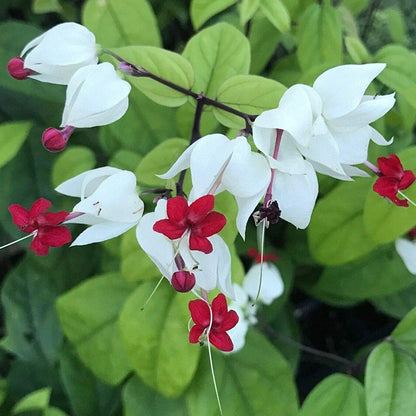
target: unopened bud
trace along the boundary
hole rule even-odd
[[[34,75],[36,73],[35,72],[28,68],[24,68],[24,60],[20,57],[16,57],[11,59],[8,63],[8,71],[10,75],[14,78],[18,80],[23,80],[27,79],[30,75]]]
[[[70,126],[66,126],[64,129],[60,130],[51,127],[47,129],[43,132],[42,139],[42,144],[48,151],[53,152],[59,152],[65,149],[67,142],[73,131],[74,127]]]
[[[176,291],[184,293],[185,292],[189,292],[195,285],[195,275],[192,273],[188,271],[181,270],[174,273],[171,280],[171,283],[173,287]]]

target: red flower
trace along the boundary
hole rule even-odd
[[[408,207],[408,201],[397,198],[397,193],[401,190],[407,189],[415,180],[415,174],[410,170],[404,170],[399,158],[395,155],[390,155],[388,158],[384,157],[380,157],[377,161],[380,172],[380,177],[378,178],[373,186],[373,190],[380,195],[389,199],[398,206]]]
[[[260,263],[262,262],[261,253],[259,252],[254,248],[249,248],[247,253],[248,257],[249,257],[254,259],[256,263]],[[263,262],[272,261],[276,261],[278,260],[277,256],[273,253],[269,254],[263,254]]]
[[[167,215],[168,219],[159,220],[153,225],[153,230],[162,234],[172,240],[177,239],[183,236],[185,232],[190,231],[189,242],[189,246],[191,250],[196,250],[201,251],[207,254],[212,252],[213,248],[211,242],[206,238],[219,232],[226,225],[226,219],[224,215],[213,210],[215,200],[213,195],[207,195],[195,200],[188,208],[188,202],[184,197],[178,196],[167,200]]]
[[[233,345],[232,340],[226,332],[232,328],[237,324],[239,319],[237,313],[233,310],[228,311],[227,303],[224,295],[220,294],[214,298],[211,306],[212,316],[212,323],[211,328],[208,334],[207,333],[210,326],[210,308],[207,302],[199,299],[195,300],[189,302],[189,309],[193,320],[195,324],[191,329],[189,335],[189,342],[194,343],[203,342],[203,338],[207,336],[210,343],[222,351],[233,351]]]
[[[34,238],[29,248],[33,250],[37,255],[47,255],[50,247],[58,247],[70,242],[72,239],[70,231],[64,226],[59,226],[69,213],[64,211],[53,213],[45,213],[52,203],[42,197],[34,202],[29,211],[23,207],[17,204],[12,204],[8,208],[12,216],[14,224],[18,226],[21,231],[29,234],[34,232]]]

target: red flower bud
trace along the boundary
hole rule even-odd
[[[195,285],[195,275],[192,273],[188,271],[181,270],[174,273],[172,277],[171,282],[172,285],[175,290],[182,293],[187,292],[189,292]]]
[[[30,75],[34,75],[36,73],[35,72],[28,68],[24,68],[24,61],[21,57],[16,57],[11,59],[8,63],[8,71],[10,75],[14,78],[18,80],[23,80],[27,79]]]
[[[65,149],[68,140],[72,133],[75,128],[68,126],[61,130],[59,130],[51,127],[47,129],[43,132],[42,139],[42,144],[48,151],[53,152],[59,152]]]

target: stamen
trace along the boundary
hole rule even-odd
[[[399,189],[398,194],[400,195],[404,198],[411,204],[416,207],[416,203],[414,202],[402,192]]]
[[[12,242],[6,244],[2,246],[0,246],[0,250],[8,247],[26,239],[30,237],[36,236],[37,230],[35,230],[35,231],[23,237]]]
[[[145,302],[141,308],[141,311],[143,311],[150,300],[156,292],[164,278],[164,276],[162,276],[160,280],[158,282],[150,295]]]
[[[260,267],[260,274],[258,290],[256,296],[256,297],[252,306],[256,306],[255,305],[258,301],[262,285],[263,274],[264,254],[264,244],[265,236],[266,222],[262,220],[260,228],[257,228],[258,238],[258,246],[260,246],[260,254],[261,258]]]

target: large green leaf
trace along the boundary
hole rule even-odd
[[[345,36],[345,45],[348,52],[350,56],[355,64],[360,64],[367,63],[370,57],[367,49],[363,42],[357,37],[349,36]]]
[[[194,73],[191,65],[183,56],[167,50],[150,46],[128,46],[113,50],[120,56],[127,61],[156,75],[187,90],[192,88],[194,81]],[[172,107],[180,106],[188,100],[188,96],[152,79],[145,77],[129,77],[131,83],[148,97],[157,103],[165,106]]]
[[[252,19],[254,15],[258,9],[260,5],[260,0],[242,0],[239,5],[239,9],[240,19],[241,24],[244,25],[251,19]]]
[[[94,152],[90,149],[84,146],[72,146],[57,157],[54,164],[52,172],[52,183],[54,187],[71,178],[83,172],[94,168],[96,161]]]
[[[22,121],[12,122],[4,123],[0,125],[0,146],[1,150],[0,159],[0,168],[14,158],[26,139],[32,126],[32,122]]]
[[[315,4],[309,6],[301,17],[298,24],[298,43],[297,56],[301,69],[305,71],[314,66],[321,64],[331,64],[332,67],[342,63],[342,27],[338,12],[332,5],[330,0],[324,0],[321,5]]]
[[[379,50],[374,57],[374,62],[383,62],[387,64],[387,67],[378,75],[378,79],[383,83],[404,97],[413,108],[416,108],[416,74],[412,69],[416,64],[416,53],[400,45],[387,45]]]
[[[45,411],[49,404],[50,397],[51,393],[51,388],[44,388],[37,391],[35,391],[21,399],[13,408],[11,414],[15,415],[23,412],[36,410]]]
[[[349,376],[342,374],[333,374],[322,381],[309,393],[301,409],[299,416],[366,416],[364,389],[360,382]]]
[[[176,399],[166,398],[140,381],[137,377],[132,377],[123,389],[122,395],[124,416],[159,416],[163,415],[176,416],[186,416],[190,413],[188,413],[183,399]]]
[[[190,39],[185,48],[183,55],[190,62],[194,69],[195,75],[195,81],[193,90],[198,93],[202,92],[210,98],[214,98],[218,88],[225,80],[234,75],[243,74],[247,74],[250,66],[250,47],[247,38],[239,31],[229,24],[224,23],[220,23],[203,30]]]
[[[256,415],[269,416],[293,416],[298,415],[297,395],[292,372],[288,364],[276,349],[261,335],[254,331],[248,331],[245,347],[236,354],[224,355],[219,353],[213,354],[213,361],[223,413],[227,415],[252,416]],[[208,351],[205,350],[197,374],[186,394],[186,398],[190,414],[201,416],[218,416],[218,407],[215,397],[211,373],[208,360]]]
[[[99,377],[108,383],[115,384],[119,383],[130,370],[122,347],[119,330],[117,324],[118,317],[123,304],[135,286],[122,279],[120,275],[114,274],[109,274],[90,279],[61,296],[57,302],[57,308],[62,328],[65,334],[74,346],[81,360]]]
[[[318,297],[333,296],[352,299],[363,299],[396,293],[401,290],[411,285],[414,281],[414,277],[402,264],[401,260],[393,246],[383,246],[368,255],[353,262],[338,266],[328,267],[324,270],[317,282],[310,286],[310,292]]]
[[[145,45],[160,46],[161,40],[160,35],[155,16],[147,0],[88,0],[84,6],[82,19],[85,26],[95,34],[97,42],[104,47],[108,48],[132,45]]]
[[[363,216],[363,208],[365,200],[370,183],[369,179],[358,179],[353,182],[346,182],[340,184],[317,203],[314,210],[308,230],[308,237],[311,254],[321,263],[329,265],[342,264],[357,258],[371,251],[377,245],[372,239],[371,233],[367,234],[364,227]]]
[[[187,325],[190,316],[188,308],[189,295],[179,294],[164,282],[143,309],[146,301],[156,285],[156,281],[149,281],[139,286],[126,302],[121,313],[119,323],[123,345],[131,366],[135,370],[145,383],[167,397],[179,396],[190,383],[195,373],[199,358],[200,350],[197,345],[190,344]]]
[[[373,240],[379,243],[387,243],[393,241],[404,234],[416,225],[416,207],[409,204],[409,208],[399,207],[388,200],[384,199],[370,188],[365,202],[364,211],[364,224],[366,232],[370,235]],[[416,146],[413,146],[398,154],[404,169],[416,170]],[[412,184],[409,188],[402,192],[412,200],[416,202],[416,184]]]
[[[277,107],[281,97],[287,88],[277,81],[254,75],[236,75],[225,81],[217,90],[217,100],[240,111],[250,114],[259,114],[265,110]],[[213,112],[218,121],[228,127],[241,129],[245,127],[245,121],[240,117],[214,107]]]
[[[269,21],[281,32],[286,32],[290,30],[290,16],[288,11],[283,1],[279,0],[261,0],[260,5],[260,9]]]
[[[199,29],[208,19],[226,9],[238,1],[236,0],[192,0],[190,7],[190,14],[192,23],[195,29]]]
[[[414,416],[414,412],[416,408],[416,365],[414,361],[410,356],[395,350],[390,343],[383,343],[376,348],[371,354],[367,363],[365,377],[365,387],[367,412],[368,416]]]
[[[394,341],[398,343],[401,347],[409,351],[413,354],[416,354],[416,308],[413,308],[403,319],[397,326],[391,335]]]

